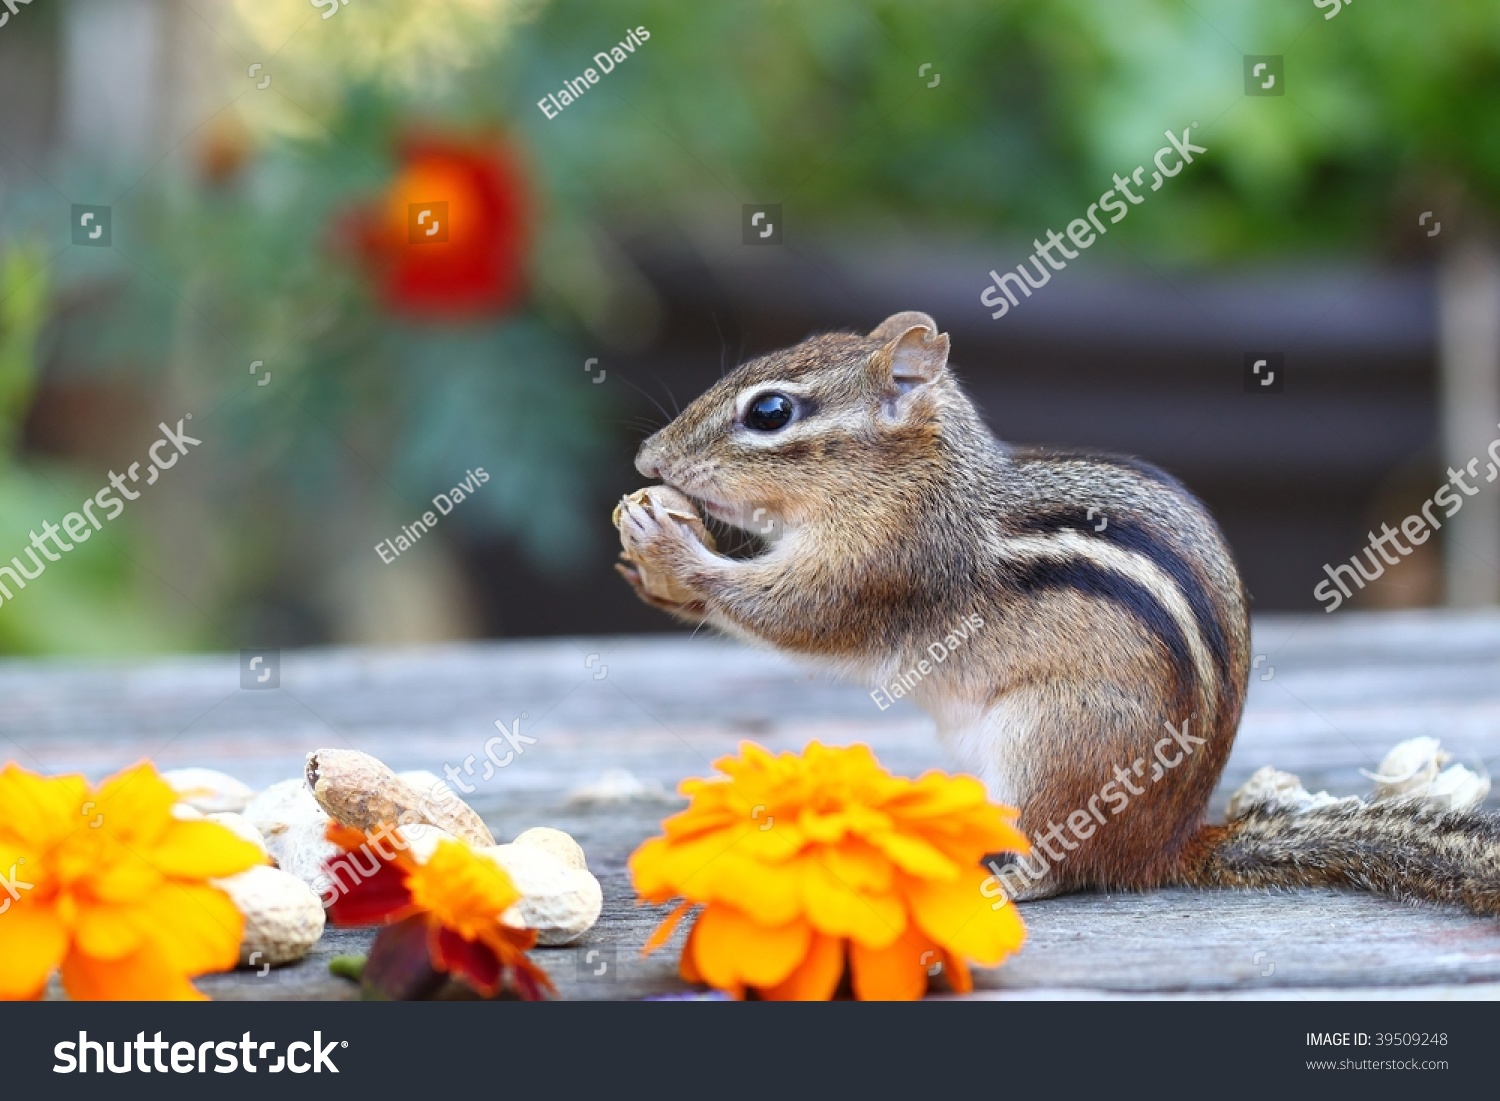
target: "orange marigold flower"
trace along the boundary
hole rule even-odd
[[[327,908],[330,920],[343,925],[387,923],[372,946],[362,978],[370,992],[390,998],[419,998],[435,993],[449,974],[485,997],[494,997],[510,981],[522,998],[537,999],[554,988],[548,976],[524,954],[536,942],[536,932],[504,923],[503,914],[523,897],[502,868],[462,841],[442,840],[425,863],[417,863],[397,829],[381,829],[367,833],[333,823],[327,835],[348,854],[362,849],[375,870],[366,876],[353,876],[353,883]],[[343,887],[343,877],[354,868],[341,866],[342,856],[327,861],[329,879]]]
[[[189,979],[236,966],[244,919],[226,894],[208,881],[233,875],[265,861],[259,849],[215,822],[177,819],[171,811],[178,798],[148,761],[119,773],[93,789],[81,775],[43,777],[8,763],[0,772],[0,999],[40,998],[50,975],[60,967],[65,990],[75,999],[163,1000],[204,998]]]
[[[970,990],[969,963],[995,967],[1022,944],[1026,931],[1013,904],[983,889],[988,874],[980,863],[988,853],[1029,850],[1026,838],[1014,825],[1016,810],[991,804],[979,780],[930,771],[915,781],[891,776],[864,745],[830,748],[814,742],[801,754],[771,752],[746,741],[739,755],[714,762],[723,777],[684,780],[678,789],[691,800],[687,809],[663,822],[664,835],[644,842],[629,860],[635,888],[644,902],[685,899],[652,936],[645,951],[661,947],[691,905],[703,904],[680,960],[681,976],[741,995],[748,989],[767,999],[822,1000],[834,995],[847,970],[855,997],[863,999],[914,999],[926,993],[928,976],[944,970],[953,989]]]

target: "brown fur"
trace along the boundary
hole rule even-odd
[[[1500,915],[1500,823],[1494,815],[1475,813],[1425,813],[1415,805],[1386,804],[1338,805],[1296,812],[1271,806],[1253,808],[1242,818],[1203,831],[1184,860],[1178,881],[1189,885],[1276,888],[1296,886],[1350,887],[1400,898],[1460,905],[1478,914]]]
[[[829,333],[745,364],[715,384],[639,450],[638,468],[701,501],[718,518],[748,531],[772,523],[770,548],[756,559],[732,560],[709,552],[686,528],[627,506],[624,517],[639,552],[698,596],[669,612],[816,660],[878,686],[914,666],[967,615],[985,622],[912,690],[964,765],[984,778],[996,798],[1020,806],[1022,827],[1036,840],[1052,825],[1078,824],[1042,846],[1058,853],[1032,894],[1090,886],[1142,888],[1177,882],[1268,885],[1334,881],[1383,889],[1422,865],[1420,856],[1372,877],[1345,863],[1357,855],[1356,836],[1381,846],[1392,817],[1373,813],[1320,835],[1323,818],[1296,822],[1271,813],[1222,827],[1205,826],[1205,809],[1229,754],[1243,706],[1250,658],[1246,597],[1227,545],[1199,501],[1169,477],[1133,460],[1015,448],[995,440],[947,367],[948,339],[926,315],[906,312],[890,318],[868,336]],[[800,415],[779,433],[756,433],[737,420],[741,402],[764,387],[796,398]],[[1178,752],[1166,729],[1183,729],[1204,740],[1148,784],[1155,762]],[[1333,864],[1312,875],[1291,851],[1308,843]],[[1111,784],[1140,788],[1121,811],[1100,799]],[[1405,822],[1390,843],[1405,844],[1421,830]]]

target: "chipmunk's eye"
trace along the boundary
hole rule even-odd
[[[790,423],[794,413],[794,405],[791,399],[783,394],[774,392],[761,395],[753,399],[747,408],[744,417],[745,424],[753,430],[767,432],[777,431]]]

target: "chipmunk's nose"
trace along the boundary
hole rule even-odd
[[[635,462],[637,470],[645,477],[651,479],[657,479],[661,477],[659,465],[659,455],[654,442],[654,436],[645,440],[638,451]]]

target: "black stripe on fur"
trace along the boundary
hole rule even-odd
[[[1190,647],[1175,619],[1147,588],[1117,571],[1075,558],[1041,558],[1014,566],[1011,577],[1021,592],[1035,592],[1048,589],[1066,588],[1109,601],[1126,610],[1161,643],[1173,668],[1178,687],[1179,714],[1184,717],[1191,711],[1197,677]]]

